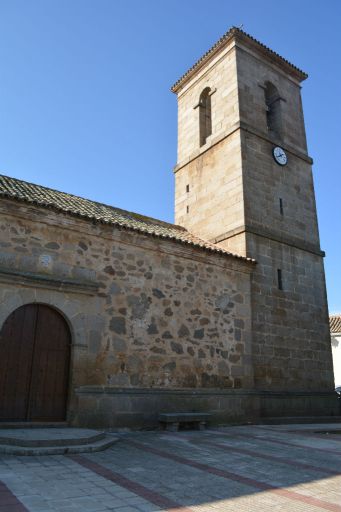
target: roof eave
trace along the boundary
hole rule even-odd
[[[207,252],[211,254],[216,254],[224,257],[236,259],[245,263],[254,265],[258,262],[255,259],[232,253],[218,247],[209,247],[202,244],[197,243],[190,240],[182,240],[171,235],[154,233],[142,228],[132,226],[128,226],[123,223],[116,221],[111,221],[95,218],[97,217],[74,212],[70,210],[67,211],[55,205],[43,203],[25,198],[12,196],[6,193],[1,193],[0,196],[5,199],[27,204],[37,207],[49,209],[63,214],[68,215],[88,221],[90,221],[95,224],[100,224],[112,226],[117,228],[139,233],[148,236],[156,238],[168,240],[184,245],[190,246]]]
[[[233,27],[228,31],[186,72],[171,88],[172,92],[176,93],[208,62],[234,39],[259,52],[269,60],[283,68],[283,66],[288,74],[289,74],[299,82],[301,82],[306,79],[308,75],[275,52],[242,30],[236,27]]]

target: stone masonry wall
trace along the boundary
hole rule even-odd
[[[241,241],[240,235],[246,227],[264,225],[271,218],[271,226],[281,234],[287,231],[292,236],[305,237],[308,229],[310,244],[318,244],[318,234],[313,184],[307,148],[299,83],[280,69],[278,65],[272,64],[238,42],[232,42],[192,77],[178,93],[178,163],[175,169],[175,182],[176,186],[175,211],[176,222],[202,237],[209,239],[234,252],[245,255],[245,245]],[[212,97],[212,134],[204,146],[199,147],[199,118],[198,109],[194,109],[201,92],[206,86],[215,91]],[[264,89],[266,82],[270,82],[277,88],[280,98],[281,122],[282,130],[279,137],[268,130]],[[275,164],[271,152],[274,145],[284,145],[292,168],[290,173]],[[283,223],[279,205],[280,197],[286,216],[294,222]],[[217,114],[221,117],[219,124],[215,121]]]
[[[281,70],[279,66],[273,65],[248,49],[239,44],[239,46],[236,51],[236,56],[238,79],[238,90],[240,121],[260,131],[264,136],[269,137],[266,118],[266,108],[264,90],[266,82],[272,83],[276,88],[280,96],[281,124],[282,128],[281,133],[281,140],[283,144],[290,146],[296,150],[306,154],[307,148],[302,105],[301,98],[301,89],[300,84],[287,74]]]
[[[320,256],[252,234],[247,235],[248,252],[258,255],[258,264],[253,275],[252,292],[253,328],[253,350],[255,381],[255,386],[261,389],[286,390],[332,391],[334,386],[333,379],[333,370],[323,263]],[[277,276],[277,268],[282,269],[283,290],[278,289]]]
[[[0,324],[17,307],[30,302],[40,302],[52,305],[62,312],[70,325],[73,339],[71,389],[71,408],[75,406],[73,390],[82,385],[173,389],[180,388],[252,388],[250,313],[250,273],[253,265],[231,257],[211,254],[199,249],[160,239],[103,225],[99,225],[49,210],[4,200],[1,203],[1,251],[0,255],[1,303]],[[78,283],[79,291],[69,283],[73,280]],[[97,285],[98,291],[91,289]]]
[[[225,232],[239,227],[244,216],[242,200],[241,144],[237,123],[239,119],[237,74],[235,49],[233,41],[217,57],[212,59],[203,70],[198,72],[178,93],[178,162],[175,168],[175,222],[201,237],[211,240]],[[204,145],[200,147],[199,138],[199,108],[193,108],[198,105],[200,94],[207,87],[211,88],[212,133]],[[244,253],[240,245],[231,248],[232,252]]]
[[[326,294],[322,253],[320,247],[311,163],[307,151],[299,84],[278,69],[240,48],[237,52],[237,62],[241,121],[243,126],[241,132],[245,220],[246,228],[246,254],[257,259],[258,264],[252,278],[253,349],[256,387],[263,389],[327,391],[333,389],[333,375]],[[275,85],[281,98],[282,131],[279,135],[267,131],[264,92],[263,85],[268,81]],[[287,166],[281,167],[274,161],[272,150],[275,145],[283,146],[288,156]],[[277,269],[282,271],[283,291],[278,288]]]
[[[239,227],[244,217],[242,197],[242,181],[240,143],[240,132],[235,132],[228,137],[228,143],[224,140],[218,143],[176,172],[175,176],[176,184],[175,220],[177,224],[184,226],[190,231],[205,239],[212,240],[225,232]],[[235,245],[227,250],[244,255],[244,247]]]
[[[333,389],[332,368],[327,305],[322,254],[320,248],[311,163],[307,149],[299,81],[259,52],[236,41],[223,50],[194,74],[178,93],[179,117],[179,161],[175,169],[176,189],[176,218],[178,223],[227,249],[257,259],[257,264],[252,279],[252,327],[255,382],[258,389],[278,391],[301,390],[329,391]],[[207,144],[200,149],[197,132],[200,126],[194,112],[188,107],[204,86],[215,87],[215,104],[212,103],[212,121],[216,110],[225,113],[221,126],[212,125],[212,134]],[[268,129],[265,95],[265,87],[269,82],[276,87],[279,97],[281,129],[280,134]],[[288,164],[283,168],[275,163],[271,150],[278,145],[284,148],[288,157]],[[278,290],[277,269],[283,272],[283,290]],[[184,134],[184,120],[191,136],[189,141]],[[229,67],[229,73],[217,73]]]
[[[248,228],[257,232],[261,231],[266,235],[274,236],[281,240],[289,240],[294,243],[300,243],[318,252],[320,251],[317,217],[312,173],[310,164],[294,154],[288,152],[288,162],[286,166],[282,167],[277,164],[272,156],[272,151],[274,144],[253,134],[243,132],[241,137],[243,150],[243,167],[244,201],[246,224]],[[280,206],[280,198],[282,202],[282,210]]]
[[[280,238],[287,237],[300,240],[319,250],[319,238],[311,162],[306,152],[306,144],[302,109],[300,99],[300,86],[278,71],[239,50],[237,54],[238,70],[239,97],[241,120],[248,125],[241,131],[242,162],[243,172],[243,191],[246,225],[252,229],[258,228],[265,229]],[[264,92],[261,86],[269,80],[275,84],[282,98],[282,134],[276,138],[267,131]],[[283,146],[287,153],[288,161],[286,166],[281,167],[274,161],[272,150],[275,145]],[[280,207],[280,198],[282,202],[282,213]]]
[[[216,140],[220,139],[233,128],[239,117],[238,106],[238,89],[236,67],[236,61],[234,43],[230,43],[217,57],[213,59],[201,70],[177,93],[178,99],[178,153],[177,164],[182,165],[187,163],[189,159],[206,149]],[[205,145],[199,150],[199,110],[198,105],[201,92],[207,87],[211,88],[212,134],[207,140]]]

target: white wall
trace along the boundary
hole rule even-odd
[[[331,334],[332,354],[333,358],[334,374],[335,382],[335,386],[341,386],[341,333],[336,333],[338,334]]]

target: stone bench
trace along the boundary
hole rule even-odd
[[[180,424],[192,424],[198,427],[199,430],[203,430],[206,428],[206,424],[213,415],[206,413],[189,412],[191,413],[163,413],[159,414],[159,422],[165,427],[167,431],[178,431]]]

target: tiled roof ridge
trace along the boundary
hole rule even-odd
[[[121,228],[136,231],[144,234],[175,241],[215,253],[254,263],[254,259],[232,253],[208,241],[203,240],[189,232],[184,227],[173,224],[101,203],[32,183],[0,174],[0,196],[52,209],[61,212],[100,223],[114,225]],[[71,204],[65,203],[71,200]]]
[[[341,313],[339,314],[333,314],[329,316],[330,331],[333,333],[341,333]]]
[[[249,34],[237,27],[232,26],[215,44],[196,61],[194,65],[187,70],[174,84],[171,88],[171,92],[177,92],[179,87],[185,79],[189,77],[194,71],[200,68],[200,66],[207,62],[212,55],[223,46],[223,44],[233,37],[239,35],[247,38],[260,47],[268,52],[273,56],[279,59],[287,65],[291,67],[295,72],[301,75],[302,80],[306,79],[308,75],[303,71],[291,63],[286,59],[273,50],[268,47]]]

